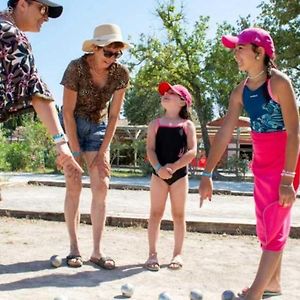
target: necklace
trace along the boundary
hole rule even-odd
[[[262,70],[261,72],[253,76],[248,75],[248,79],[254,79],[259,77],[265,73],[265,70]]]

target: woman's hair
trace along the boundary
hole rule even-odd
[[[7,5],[8,8],[15,8],[18,2],[18,0],[8,0]]]
[[[267,74],[267,80],[269,80],[271,78],[272,74],[272,68],[278,69],[277,68],[277,67],[273,60],[266,54],[265,53],[264,60],[264,64],[266,68]],[[265,84],[264,87],[264,96],[265,96],[267,100],[271,100],[271,97],[268,90],[267,84]],[[252,46],[253,51],[257,54],[259,54],[258,49],[260,47],[254,44],[251,44]]]
[[[191,119],[190,113],[189,112],[187,108],[187,105],[186,105],[182,107],[179,113],[180,118],[185,119]]]

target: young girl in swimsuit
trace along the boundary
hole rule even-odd
[[[171,269],[178,269],[182,267],[182,250],[184,237],[186,229],[185,220],[185,207],[188,191],[188,185],[187,166],[192,161],[196,154],[196,133],[194,124],[189,118],[188,107],[191,106],[192,98],[188,90],[182,85],[172,85],[167,82],[163,82],[159,84],[158,90],[161,97],[161,104],[165,111],[164,115],[160,118],[154,120],[149,124],[147,138],[147,156],[153,168],[150,191],[151,201],[151,205],[150,216],[148,225],[149,257],[145,264],[146,268],[152,271],[158,271],[160,267],[157,256],[157,249],[156,249],[161,220],[163,216],[168,195],[170,195],[171,207],[174,226],[174,238],[175,242],[172,259],[168,267]]]
[[[291,209],[296,197],[296,190],[299,184],[299,163],[297,164],[299,152],[299,118],[295,95],[290,81],[286,75],[276,69],[274,64],[275,52],[273,41],[269,33],[259,28],[247,28],[237,36],[222,36],[222,42],[225,47],[234,49],[234,55],[240,70],[248,73],[248,77],[239,84],[233,91],[231,95],[225,123],[216,136],[210,151],[199,189],[200,197],[200,207],[206,198],[211,199],[213,186],[211,178],[212,172],[223,153],[231,137],[239,116],[244,108],[250,117],[253,148],[253,158],[252,169],[254,177],[254,195],[256,214],[256,223],[257,235],[261,243],[262,255],[256,276],[251,286],[243,290],[238,299],[257,300],[281,294],[280,274],[283,249],[289,234],[290,226]]]

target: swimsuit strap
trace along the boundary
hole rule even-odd
[[[182,126],[187,137],[187,129],[188,119],[182,123]]]
[[[155,129],[154,127],[155,131],[155,134],[157,134],[158,129],[160,126],[160,118],[157,118],[155,124]]]

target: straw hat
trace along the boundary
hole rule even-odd
[[[93,52],[93,46],[96,45],[102,47],[104,47],[114,42],[120,42],[124,44],[123,50],[124,49],[132,47],[128,42],[124,41],[122,35],[121,30],[119,26],[114,24],[102,24],[104,25],[100,25],[95,28],[93,38],[89,40],[84,41],[82,46],[82,50],[86,52]]]

